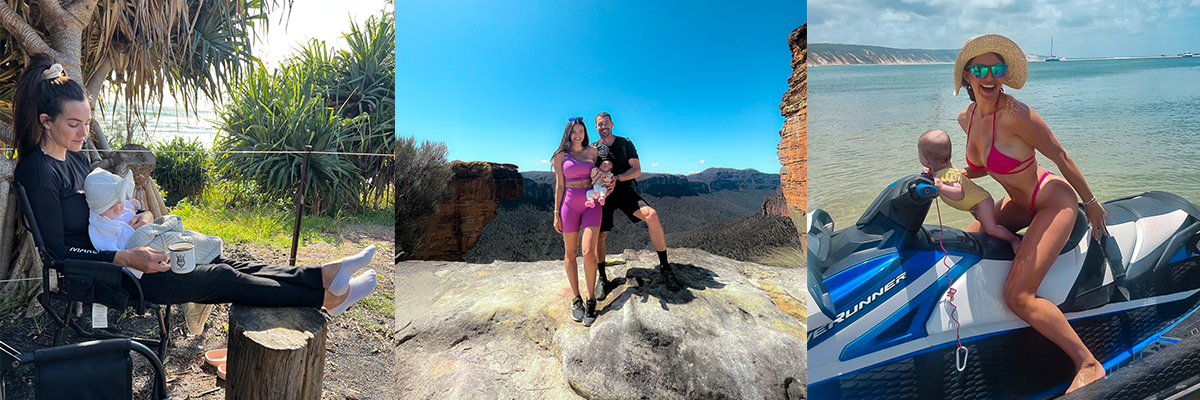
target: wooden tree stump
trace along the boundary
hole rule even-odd
[[[255,399],[321,399],[322,383],[327,326],[325,317],[315,308],[269,308],[232,305],[229,315],[228,359],[226,387],[226,399],[250,400]]]

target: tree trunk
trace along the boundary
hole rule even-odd
[[[0,142],[6,143],[10,144],[15,142],[15,137],[13,127],[11,124],[0,120]]]
[[[12,190],[13,173],[15,169],[15,160],[0,156],[0,219],[0,255],[0,279],[6,279],[11,269],[13,238],[14,222],[18,215],[15,205],[15,196],[12,196]]]
[[[326,319],[317,309],[300,307],[284,308],[266,308],[235,305],[231,307],[229,315],[228,366],[226,385],[226,399],[254,400],[261,399],[321,399],[326,334],[327,330]]]
[[[27,232],[21,232],[17,234],[20,241],[19,246],[20,250],[18,255],[12,264],[12,268],[9,279],[41,278],[42,264],[37,250],[33,242],[32,235]],[[42,285],[37,281],[21,281],[17,282],[9,282],[0,287],[0,298],[23,298],[40,290]]]
[[[143,146],[135,144],[127,144],[120,149],[129,152],[121,153],[120,159],[133,171],[135,182],[135,190],[134,197],[142,204],[142,208],[153,213],[156,217],[168,214],[169,211],[151,175],[156,164],[154,155]],[[120,172],[124,173],[123,168]]]

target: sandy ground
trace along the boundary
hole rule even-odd
[[[394,384],[390,372],[394,365],[394,338],[396,329],[392,310],[372,311],[357,305],[341,316],[330,319],[326,344],[323,399],[394,399]],[[223,399],[225,395],[225,381],[217,378],[215,368],[205,363],[203,357],[204,351],[226,347],[229,304],[216,305],[201,335],[187,335],[183,314],[173,307],[170,321],[171,341],[165,361],[169,395],[181,399]],[[378,284],[374,295],[394,293],[394,230],[392,226],[358,225],[333,234],[339,239],[337,244],[318,242],[302,244],[297,255],[297,264],[317,264],[351,254],[370,244],[375,244],[378,249],[370,267],[376,271]],[[54,330],[48,316],[24,317],[25,307],[19,307],[0,316],[0,340],[22,352],[30,352],[51,346]],[[289,249],[273,249],[227,243],[224,252],[227,257],[286,264]],[[33,373],[31,367],[24,366],[3,375],[7,398],[14,399],[34,398]],[[158,327],[151,315],[120,318],[120,313],[110,310],[110,323],[116,331],[146,335]],[[135,398],[150,398],[150,367],[135,355],[134,382]],[[86,341],[69,333],[60,345]],[[90,316],[89,308],[84,306],[84,319]],[[393,301],[389,298],[382,302],[389,304]]]

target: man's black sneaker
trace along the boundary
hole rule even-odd
[[[606,299],[608,292],[608,282],[604,279],[598,277],[594,291],[593,291],[595,299],[598,301],[602,301]]]
[[[586,305],[583,319],[582,320],[584,326],[590,327],[595,320],[597,316],[595,308],[596,308],[596,300],[592,299],[586,300]]]
[[[575,322],[579,322],[583,320],[585,313],[584,304],[580,296],[576,296],[572,301],[571,308],[571,312],[572,318]]]
[[[676,277],[673,271],[669,265],[663,264],[665,265],[660,265],[660,272],[665,283],[668,289],[672,291],[676,291],[681,290],[682,286]]]

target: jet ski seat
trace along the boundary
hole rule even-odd
[[[1059,254],[1064,254],[1076,248],[1081,240],[1087,235],[1090,235],[1090,227],[1085,214],[1083,211],[1083,207],[1081,204],[1077,209],[1077,215],[1070,235],[1062,250]]]

